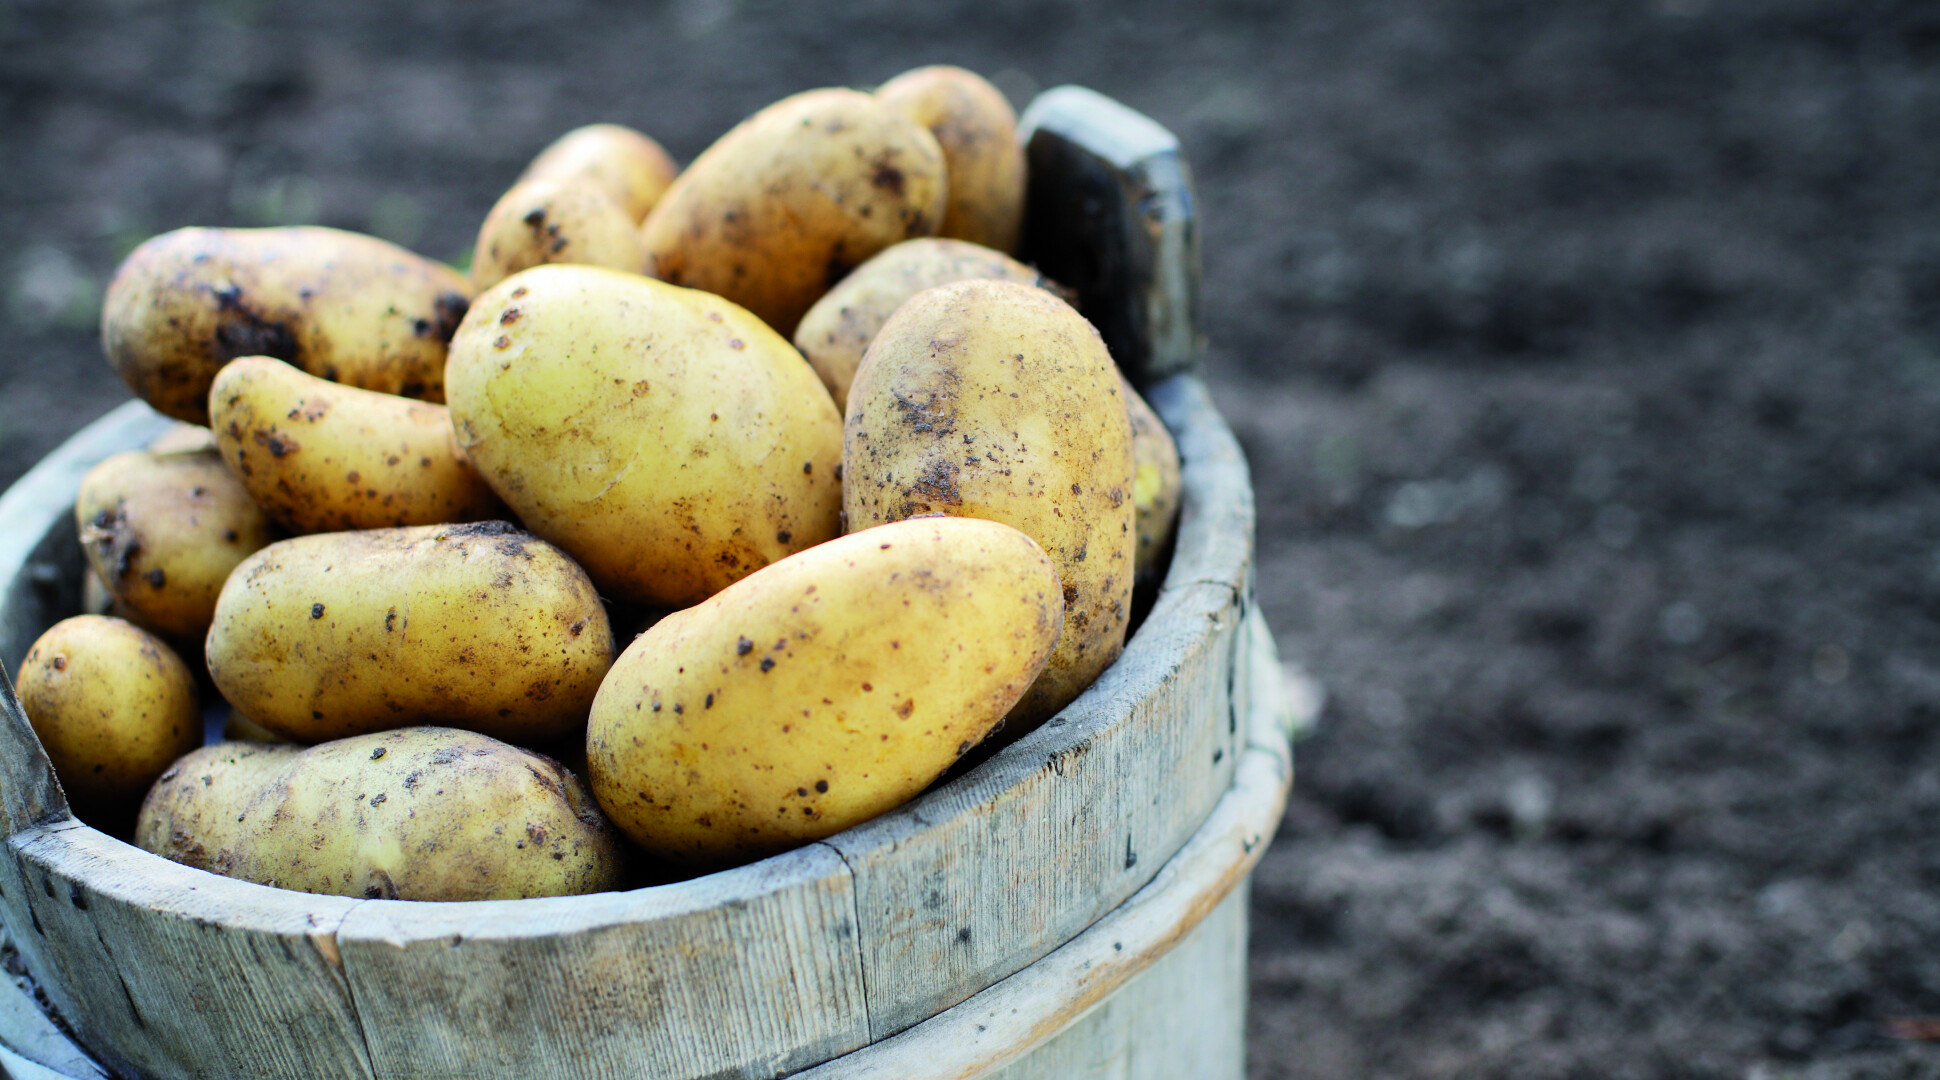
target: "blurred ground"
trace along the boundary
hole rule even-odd
[[[684,160],[759,105],[810,85],[874,83],[921,62],[953,61],[991,74],[1016,99],[1069,80],[1115,95],[1180,132],[1195,163],[1204,210],[1210,378],[1252,459],[1261,505],[1261,596],[1286,652],[1327,682],[1333,698],[1318,734],[1302,747],[1295,805],[1255,884],[1251,1067],[1254,1077],[1907,1077],[1940,1075],[1940,1049],[1888,1037],[1890,1019],[1940,1013],[1940,309],[1940,9],[1911,3],[1489,2],[962,3],[809,5],[702,0],[655,5],[343,2],[302,6],[0,0],[0,285],[0,484],[123,396],[91,331],[102,282],[133,242],[177,225],[315,221],[379,233],[438,257],[457,258],[492,201],[534,151],[569,125],[609,118],[648,130]]]

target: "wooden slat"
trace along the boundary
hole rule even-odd
[[[1056,951],[969,999],[895,1036],[799,1074],[794,1080],[959,1080],[1003,1076],[1011,1080],[1092,1075],[1236,1077],[1243,1040],[1235,1026],[1207,1026],[1218,1014],[1198,1013],[1173,1040],[1199,1040],[1204,1066],[1169,1068],[1188,1058],[1168,1058],[1146,1035],[1164,1029],[1163,1011],[1194,1011],[1196,993],[1243,1001],[1244,987],[1217,991],[1212,984],[1243,974],[1243,926],[1212,917],[1220,908],[1243,912],[1245,884],[1281,819],[1292,778],[1291,754],[1285,733],[1285,699],[1263,679],[1245,730],[1246,746],[1230,789],[1191,841],[1137,894]],[[1082,1036],[1055,1050],[1047,1049],[1125,993],[1127,1010],[1145,1014],[1137,1023],[1103,1021],[1089,1032],[1101,1041],[1082,1046]],[[1151,1047],[1160,1057],[1151,1071],[1108,1072],[1113,1055]],[[1157,966],[1203,930],[1208,931],[1209,951],[1179,960],[1192,974]],[[1272,663],[1270,638],[1254,637],[1249,647],[1268,650],[1255,661],[1261,670]],[[1039,1052],[1048,1054],[1044,1069],[1034,1065]]]
[[[338,937],[379,1076],[404,1078],[585,1077],[682,1080],[698,1077],[771,1077],[859,1047],[868,1038],[849,871],[832,851],[813,845],[776,859],[672,886],[582,897],[461,903],[367,902],[351,913]]]
[[[155,1079],[206,1076],[213,1061],[232,1076],[371,1077],[371,1070],[333,939],[343,915],[361,901],[296,893],[228,879],[156,858],[70,820],[32,828],[11,838],[5,889],[10,911],[25,909],[24,929],[10,917],[10,929],[42,959],[36,974],[85,1045],[113,1069]]]
[[[107,1074],[57,1027],[34,998],[32,984],[16,978],[0,978],[0,1056],[0,1065],[16,1080],[32,1075],[34,1068],[49,1076],[71,1077],[75,1080],[105,1080]]]

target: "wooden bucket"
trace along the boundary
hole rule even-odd
[[[0,718],[0,919],[17,954],[14,983],[0,983],[0,1062],[16,1077],[547,1078],[884,1077],[1240,1077],[1243,1073],[1247,877],[1278,823],[1291,773],[1281,672],[1252,598],[1253,505],[1244,459],[1191,368],[1196,275],[1189,184],[1173,138],[1149,120],[1091,92],[1067,87],[1046,93],[1024,115],[1032,162],[1031,254],[1051,277],[1073,284],[1180,444],[1186,488],[1175,555],[1152,608],[1119,661],[1060,715],[972,770],[873,822],[759,863],[671,885],[576,897],[443,904],[315,896],[229,879],[160,859],[77,822],[10,688]],[[81,475],[105,455],[143,445],[169,422],[134,402],[86,427],[0,498],[0,658],[15,666],[44,627],[79,609],[83,561],[71,509]]]

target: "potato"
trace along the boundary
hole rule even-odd
[[[572,553],[608,598],[671,607],[691,605],[764,565],[839,534],[841,427],[839,415],[814,373],[789,344],[748,312],[718,297],[615,271],[579,266],[541,266],[512,277],[481,296],[454,339],[448,375],[453,424],[461,445],[498,492],[532,531]]]
[[[505,509],[453,438],[445,406],[333,384],[269,357],[243,357],[223,367],[211,387],[210,415],[222,458],[261,508],[296,534],[487,520],[505,517]]]
[[[1041,286],[1047,283],[1035,270],[997,251],[960,240],[917,238],[894,245],[859,266],[811,307],[797,326],[793,342],[808,359],[840,408],[846,408],[847,393],[867,346],[898,306],[915,294],[938,285],[975,278],[991,278]]]
[[[492,209],[479,231],[472,266],[473,283],[479,290],[487,289],[516,272],[541,264],[566,263],[594,265],[640,273],[647,260],[635,220],[605,192],[588,181],[526,180],[511,188]]]
[[[160,454],[189,452],[215,449],[214,433],[204,426],[178,422],[153,439],[146,447],[150,452]]]
[[[450,901],[578,894],[612,889],[620,882],[624,853],[617,835],[598,813],[580,782],[553,760],[479,734],[449,728],[421,727],[354,737],[309,748],[233,742],[210,745],[184,758],[163,774],[143,804],[135,835],[138,846],[175,861],[231,877],[306,892],[373,898]]]
[[[437,721],[524,743],[557,738],[581,724],[613,656],[608,619],[584,573],[557,549],[503,522],[312,535],[274,543],[239,565],[221,594],[207,641],[207,663],[216,686],[232,705],[265,727],[300,742],[314,742]]]
[[[74,506],[80,541],[91,568],[138,623],[167,637],[196,640],[208,629],[222,585],[236,564],[282,535],[212,449],[177,453],[125,452],[105,459],[84,476]]]
[[[1176,445],[1169,431],[1148,403],[1121,377],[1121,386],[1128,409],[1135,466],[1133,493],[1137,539],[1135,573],[1140,580],[1157,574],[1160,560],[1171,538],[1177,519],[1182,491],[1181,463]]]
[[[766,567],[704,602],[660,621],[621,654],[595,702],[586,737],[593,791],[615,824],[646,850],[667,859],[702,865],[765,855],[840,831],[889,810],[919,793],[1000,723],[1043,666],[1064,622],[1057,575],[1040,547],[1015,529],[992,522],[937,517],[901,522],[843,537]]]
[[[201,744],[203,731],[194,676],[186,664],[163,641],[123,620],[84,614],[56,623],[34,643],[22,664],[16,688],[20,703],[50,760],[70,804],[85,821],[125,823],[148,788],[172,761]]]
[[[376,238],[326,228],[292,227],[261,229],[181,229],[147,240],[124,260],[108,288],[103,306],[102,339],[109,360],[132,390],[161,413],[196,424],[206,424],[208,391],[216,371],[236,356],[270,355],[333,382],[440,402],[446,344],[465,311],[471,291],[469,281],[455,271]]]
[[[849,530],[928,513],[985,518],[1016,526],[1048,552],[1061,580],[1066,608],[1063,634],[1049,663],[1010,719],[1026,731],[1074,699],[1122,650],[1128,621],[1135,552],[1134,463],[1129,419],[1118,373],[1097,331],[1071,307],[1044,290],[1005,281],[971,280],[926,290],[900,307],[871,344],[851,390],[845,424],[845,513]]]
[[[949,200],[938,236],[965,240],[1012,254],[1018,250],[1025,208],[1026,158],[1016,130],[1016,114],[1002,92],[978,75],[958,67],[938,65],[908,71],[877,88],[876,99],[927,128],[937,138],[947,163]]]
[[[662,147],[648,136],[619,124],[603,123],[585,126],[566,133],[538,155],[519,178],[521,182],[531,180],[588,181],[606,192],[636,223],[644,219],[680,171]]]
[[[652,274],[670,283],[706,290],[743,306],[786,337],[809,306],[854,267],[895,242],[935,232],[946,207],[947,183],[943,153],[930,132],[857,91],[827,88],[791,96],[755,114],[717,141],[676,180],[642,226]]]

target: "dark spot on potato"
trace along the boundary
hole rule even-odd
[[[684,714],[683,706],[679,703],[675,703],[673,710],[676,714]]]
[[[827,779],[816,781],[815,790],[819,793],[826,793],[829,789],[829,785]]]
[[[894,707],[894,710],[900,719],[907,719],[913,711],[914,704],[912,699],[904,699],[906,700]]]
[[[313,603],[311,611],[311,618],[314,620],[323,618],[325,607],[322,603]]]
[[[515,307],[505,309],[499,320],[500,325],[510,325],[518,321],[522,316],[521,310]]]
[[[788,530],[779,530],[776,535],[776,539],[778,543],[786,544],[791,542],[792,538],[792,533]]]
[[[546,219],[546,211],[543,206],[532,210],[523,217],[523,222],[529,226],[536,228],[542,225]]]
[[[436,322],[432,329],[432,336],[448,344],[463,319],[470,305],[470,301],[461,294],[453,292],[447,292],[440,295],[434,303],[436,318]]]
[[[569,628],[570,633],[576,637],[582,633],[589,621],[587,618],[582,618],[572,623]]]
[[[759,668],[761,672],[765,673],[769,671],[775,666],[775,660],[771,657],[765,657],[761,660]]]
[[[149,585],[158,589],[164,587],[166,582],[166,576],[164,571],[160,568],[156,568],[149,571],[145,576],[145,578]]]
[[[714,693],[710,693],[705,696],[704,709],[711,709],[714,702]]]
[[[495,348],[502,350],[507,348],[511,345],[511,340],[508,336],[500,335],[493,343]]]
[[[1078,599],[1078,592],[1075,586],[1070,584],[1065,584],[1062,588],[1062,592],[1065,605],[1069,608],[1075,605]]]
[[[388,610],[385,620],[384,627],[387,633],[393,632],[397,614],[395,607],[393,607]]]
[[[805,475],[812,475],[812,462],[805,462],[802,470]]]
[[[736,651],[737,655],[746,655],[752,651],[754,647],[754,643],[749,639],[745,637],[740,637],[737,642]]]
[[[258,431],[253,434],[253,441],[266,447],[273,457],[280,459],[300,448],[298,443],[286,436],[274,431]]]
[[[809,794],[806,788],[798,788],[797,793],[798,797],[805,797]]]
[[[386,802],[388,797],[386,793],[381,793],[370,799],[370,805],[374,806]]]
[[[879,162],[871,178],[872,186],[888,191],[897,196],[903,195],[905,188],[905,177],[903,172],[887,162]]]
[[[865,692],[873,692],[873,685],[868,682],[863,682],[861,685],[861,689]]]
[[[374,749],[371,755],[371,760],[378,760],[385,756],[388,751],[386,747],[379,747]]]
[[[242,289],[232,285],[214,292],[217,303],[219,323],[215,332],[218,357],[223,364],[239,356],[262,355],[295,363],[299,353],[297,341],[285,322],[266,319],[244,303]]]
[[[223,531],[222,536],[224,541],[230,543],[236,543],[239,539],[239,534],[234,528],[228,528]]]
[[[55,671],[60,671],[65,670],[67,663],[65,656],[56,654],[51,661],[51,665]]]

